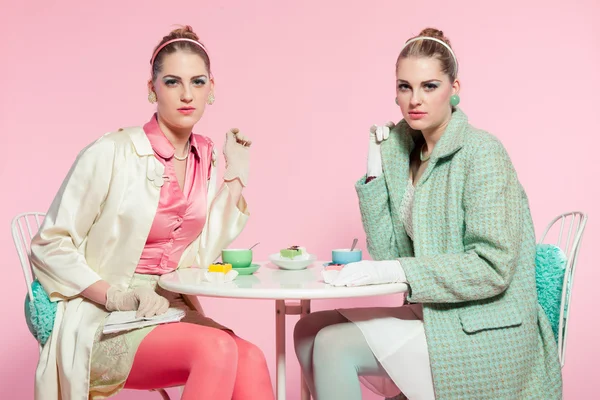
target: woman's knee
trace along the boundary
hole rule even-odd
[[[319,330],[315,337],[313,352],[315,356],[318,354],[322,356],[327,355],[326,357],[332,357],[334,358],[344,354],[346,350],[346,347],[341,325],[338,324],[327,326]]]
[[[327,326],[347,321],[340,313],[334,310],[327,311],[322,311],[310,314],[300,319],[296,324],[294,330],[294,340],[295,346],[301,345],[306,339],[313,341],[318,332]]]
[[[240,338],[236,338],[235,341],[237,345],[238,357],[238,363],[254,369],[263,369],[266,365],[266,360],[265,356],[263,352],[259,347],[254,344],[244,340]]]
[[[207,328],[209,332],[197,332],[189,337],[188,343],[190,347],[188,350],[190,355],[195,362],[199,362],[212,368],[217,368],[222,367],[229,371],[237,365],[238,353],[238,348],[233,338],[225,331],[214,328]]]
[[[302,339],[307,336],[315,336],[318,331],[325,326],[330,325],[331,315],[331,311],[322,311],[310,314],[300,319],[296,324],[294,328],[294,340]]]

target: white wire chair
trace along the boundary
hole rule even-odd
[[[13,218],[11,225],[12,236],[23,272],[27,287],[29,300],[33,302],[32,284],[35,278],[30,261],[31,252],[30,245],[32,239],[38,231],[45,216],[45,213],[39,212],[28,212],[19,214]],[[155,389],[161,396],[165,400],[170,400],[168,393],[163,389]],[[38,351],[41,352],[42,348],[38,342]]]
[[[571,303],[572,288],[577,260],[585,227],[587,222],[587,216],[584,212],[575,211],[561,214],[553,219],[547,226],[540,239],[539,243],[553,244],[562,249],[567,259],[561,297],[559,322],[558,333],[558,348],[561,367],[565,365],[566,342],[568,331],[568,321],[570,314],[569,310]]]
[[[45,213],[35,212],[18,214],[12,221],[12,235],[27,287],[29,301],[33,302],[32,284],[35,278],[30,262],[30,244],[33,237],[38,231],[45,216]],[[42,346],[38,343],[38,351],[41,352]]]

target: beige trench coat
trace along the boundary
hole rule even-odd
[[[84,289],[101,279],[125,289],[132,278],[150,230],[159,201],[160,187],[153,183],[151,170],[163,166],[155,159],[152,147],[142,128],[134,127],[107,133],[80,153],[55,198],[38,233],[33,240],[31,247],[34,273],[50,296],[58,305],[52,334],[41,352],[35,379],[35,400],[88,400],[91,353],[95,332],[107,314],[105,308],[78,296]],[[216,164],[213,165],[208,187],[207,218],[202,234],[185,249],[179,263],[179,269],[194,265],[205,267],[219,256],[221,249],[227,247],[241,232],[247,221],[246,203],[242,197],[241,211],[232,198],[227,185],[216,186]],[[202,312],[196,297],[189,299]],[[217,158],[213,148],[213,162]]]

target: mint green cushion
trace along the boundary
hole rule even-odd
[[[567,259],[565,254],[559,247],[549,244],[538,244],[536,247],[536,283],[539,303],[544,310],[550,322],[556,339],[558,339],[558,330],[560,315],[560,306]]]
[[[33,302],[30,302],[28,294],[26,295],[25,302],[25,317],[29,330],[39,343],[43,346],[47,341],[51,333],[53,328],[57,305],[55,302],[51,302],[49,297],[39,281],[34,280],[32,284]]]

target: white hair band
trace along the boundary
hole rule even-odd
[[[452,56],[453,57],[456,68],[456,73],[458,73],[458,62],[456,57],[453,51],[449,45],[443,41],[439,39],[433,37],[425,36],[421,36],[408,40],[404,45],[400,52],[400,55],[404,49],[410,44],[416,41],[421,40],[431,40],[436,42],[442,45],[449,51]]]

